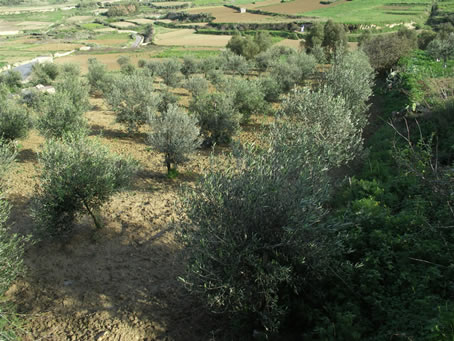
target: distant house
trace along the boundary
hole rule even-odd
[[[305,27],[306,26],[302,25],[300,31],[302,33],[304,33]]]
[[[240,8],[240,13],[246,13],[246,8]]]

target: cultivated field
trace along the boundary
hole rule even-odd
[[[245,23],[268,22],[285,22],[290,20],[286,18],[278,18],[273,16],[261,15],[249,13],[241,13],[234,9],[226,7],[221,7],[205,7],[187,10],[188,13],[208,13],[217,18],[213,21],[219,23]]]
[[[281,3],[280,0],[267,0],[262,3],[251,4],[244,7],[258,9],[270,12],[286,14],[302,14],[311,11],[321,9],[332,8],[337,6],[342,3],[346,2],[346,0],[340,0],[333,3],[334,4],[326,5],[321,4],[319,0],[297,0]]]
[[[196,34],[194,29],[177,29],[169,32],[157,35],[155,42],[157,45],[168,46],[202,46],[223,47],[227,44],[231,37],[227,35],[216,35]]]

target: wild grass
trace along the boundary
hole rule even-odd
[[[330,7],[316,10],[304,13],[305,15],[333,20],[337,22],[341,22],[351,24],[374,24],[379,25],[383,24],[404,23],[414,22],[420,24],[424,24],[429,16],[432,2],[427,0],[402,0],[396,3],[395,0],[352,0],[338,5],[334,7]]]

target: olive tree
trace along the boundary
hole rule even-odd
[[[213,168],[193,187],[188,187],[182,196],[182,209],[187,218],[177,230],[177,235],[185,246],[188,262],[186,273],[181,279],[189,291],[200,296],[209,309],[235,321],[232,325],[244,327],[240,334],[252,335],[253,329],[269,334],[276,332],[291,311],[292,301],[297,297],[296,292],[304,288],[303,283],[309,282],[314,285],[327,269],[325,265],[335,250],[328,242],[328,229],[321,222],[324,212],[322,204],[327,198],[329,184],[326,173],[320,165],[309,167],[300,166],[304,161],[299,153],[285,153],[284,146],[262,150],[247,148],[236,153],[238,157],[230,161],[227,168]]]
[[[105,65],[101,63],[95,58],[90,58],[88,61],[88,72],[87,77],[90,88],[90,93],[94,94],[96,93],[101,94],[108,91],[109,84],[110,78],[107,73],[107,69]]]
[[[39,155],[39,159],[42,169],[36,191],[33,208],[33,215],[39,232],[45,235],[54,236],[62,236],[73,229],[75,218],[84,214],[89,214],[97,228],[102,227],[95,214],[101,206],[108,201],[111,196],[129,183],[137,170],[137,164],[132,159],[122,157],[112,153],[104,146],[98,140],[71,134],[67,134],[61,139],[48,139]]]
[[[232,96],[233,102],[237,110],[241,115],[241,120],[243,124],[249,121],[251,115],[256,114],[261,114],[266,112],[269,110],[269,106],[265,99],[265,94],[262,88],[260,81],[254,80],[250,80],[239,78],[229,78],[223,85],[223,91]]]
[[[27,107],[23,105],[18,103],[13,99],[2,96],[0,96],[0,138],[8,140],[13,140],[23,138],[27,136],[28,132],[32,126],[32,121]]]
[[[105,94],[106,100],[111,109],[116,113],[116,122],[126,125],[129,134],[136,131],[147,121],[147,113],[156,109],[159,102],[159,97],[154,91],[153,78],[136,73],[131,75],[120,75],[115,78],[111,86],[112,90]]]
[[[196,117],[199,123],[204,140],[204,145],[211,145],[215,143],[229,143],[234,135],[239,132],[241,116],[235,106],[232,97],[222,93],[211,93],[193,99],[189,106],[189,112]]]
[[[205,78],[197,76],[191,76],[186,80],[184,84],[184,88],[191,92],[192,96],[194,97],[198,97],[208,92],[209,87],[209,83]]]
[[[181,79],[180,71],[182,67],[182,65],[180,61],[175,58],[171,58],[161,63],[161,66],[158,72],[158,74],[163,80],[166,85],[172,87],[176,87],[179,83]]]
[[[454,57],[454,33],[451,33],[445,37],[445,39],[438,38],[431,41],[427,46],[427,50],[430,55],[437,59],[443,60],[444,66],[445,68],[449,59]]]
[[[335,62],[329,70],[324,75],[323,84],[331,91],[334,96],[340,96],[344,98],[347,106],[352,112],[362,129],[367,122],[367,117],[366,112],[369,106],[367,103],[372,94],[372,87],[374,79],[374,71],[369,62],[367,55],[361,51],[355,51],[345,54],[343,54],[335,58]]]
[[[166,112],[160,114],[152,113],[149,117],[149,124],[152,130],[148,135],[148,141],[153,150],[164,154],[164,161],[169,175],[177,170],[178,165],[188,160],[187,155],[195,151],[201,144],[200,130],[197,124],[197,120],[194,116],[189,116],[186,112],[175,104],[170,104]]]
[[[74,103],[74,97],[68,91],[57,91],[55,94],[47,96],[42,106],[43,111],[36,121],[36,126],[40,133],[47,138],[53,137],[57,138],[61,138],[68,133],[82,133],[86,131],[87,127],[87,123],[83,115],[84,111],[76,105]]]

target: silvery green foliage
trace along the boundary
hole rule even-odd
[[[46,235],[55,236],[60,236],[64,235],[72,230],[74,221],[77,217],[83,214],[89,214],[93,219],[96,226],[101,227],[96,218],[95,212],[116,192],[128,185],[137,170],[137,163],[131,159],[122,157],[111,152],[98,140],[79,135],[67,134],[61,139],[48,139],[39,155],[39,159],[42,169],[36,191],[33,208],[33,215],[39,232]]]
[[[109,86],[111,85],[107,83],[110,81],[110,76],[108,75],[106,65],[102,64],[95,58],[90,58],[88,61],[88,72],[87,77],[90,88],[90,92],[93,93],[97,92],[102,93],[108,92]]]
[[[431,56],[436,59],[442,59],[444,63],[444,67],[446,67],[446,63],[448,59],[454,58],[454,33],[450,33],[445,39],[438,38],[431,41],[428,45],[426,49]]]
[[[89,97],[89,89],[88,85],[77,76],[73,75],[66,75],[58,80],[55,85],[56,92],[67,92],[71,98],[72,101],[76,109],[83,113],[84,113],[90,108]]]
[[[205,145],[211,145],[215,143],[229,143],[234,135],[239,132],[241,116],[235,106],[232,97],[224,93],[210,93],[193,99],[190,103],[189,108],[189,112],[197,118],[200,126]]]
[[[367,55],[361,51],[355,51],[343,54],[338,54],[335,59],[335,63],[332,66],[325,74],[324,85],[332,92],[333,96],[339,96],[344,98],[347,106],[351,110],[355,120],[361,129],[367,124],[367,116],[366,112],[369,108],[368,101],[372,93],[372,88],[374,80],[374,71],[369,62]]]
[[[208,81],[204,78],[199,76],[191,76],[185,81],[184,86],[184,88],[191,92],[192,96],[194,97],[198,97],[203,94],[207,93],[210,85]]]
[[[317,91],[313,91],[306,89],[294,89],[282,104],[281,113],[284,117],[283,121],[277,124],[275,134],[279,144],[293,148],[304,156],[306,164],[321,163],[327,168],[340,166],[353,159],[362,148],[362,128],[358,118],[352,112],[344,98],[340,96],[332,96],[331,92],[324,88]]]
[[[265,94],[261,85],[261,82],[257,80],[250,80],[242,78],[228,78],[222,86],[224,92],[231,95],[234,105],[242,117],[240,122],[244,123],[248,122],[252,114],[263,114],[269,110],[269,106],[265,99]]]
[[[251,65],[245,57],[234,53],[229,50],[225,50],[219,57],[223,66],[224,70],[229,71],[234,74],[246,75],[251,70]]]
[[[159,96],[154,91],[153,78],[137,73],[130,75],[119,75],[114,78],[111,91],[106,93],[105,96],[107,102],[116,115],[116,122],[120,123],[125,125],[129,133],[137,131],[141,126],[147,122],[147,116],[149,111],[154,111],[159,103]]]
[[[181,79],[180,71],[182,67],[181,63],[177,58],[172,58],[162,62],[160,67],[158,70],[158,74],[163,80],[166,85],[172,87],[177,87]]]
[[[285,144],[278,148],[272,147],[264,151],[250,147],[237,152],[237,158],[231,160],[226,170],[212,167],[194,187],[187,188],[182,198],[182,207],[187,219],[180,227],[177,234],[185,246],[188,254],[188,270],[181,279],[189,291],[200,296],[212,311],[223,313],[249,327],[261,328],[266,334],[276,332],[284,319],[292,300],[292,293],[299,290],[302,282],[313,282],[327,270],[326,263],[335,249],[327,243],[329,229],[320,222],[324,214],[322,204],[328,197],[329,183],[325,172],[319,164],[305,165],[304,156],[287,149]],[[282,295],[283,291],[290,295]]]
[[[30,116],[29,112],[26,106],[18,103],[13,99],[6,96],[0,96],[0,138],[8,140],[13,140],[22,138],[26,137],[28,133],[32,126],[32,120]]]
[[[270,74],[280,85],[282,91],[286,92],[296,85],[301,84],[315,71],[316,61],[314,55],[309,55],[302,51],[288,55],[286,59],[277,61],[271,64],[270,69]]]
[[[87,122],[83,116],[84,112],[73,102],[74,98],[71,93],[64,90],[62,91],[57,91],[55,94],[47,96],[42,106],[43,111],[38,118],[36,124],[39,133],[47,138],[55,137],[59,138],[68,133],[84,133],[87,129]]]
[[[151,146],[153,150],[164,154],[164,161],[167,167],[168,172],[176,169],[178,165],[188,160],[187,155],[193,153],[200,145],[202,141],[200,134],[200,130],[197,125],[197,120],[194,116],[189,116],[186,112],[175,104],[170,104],[166,112],[160,114],[152,113],[149,117],[149,124],[152,130],[148,135],[148,142]]]

